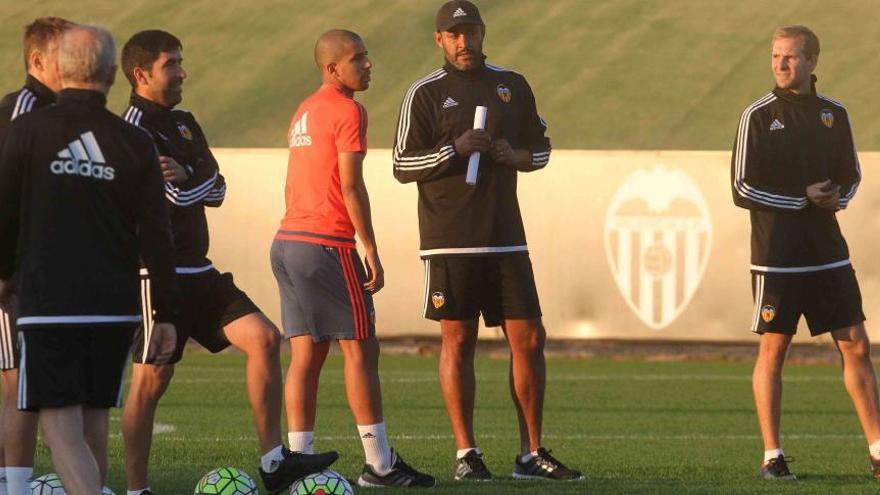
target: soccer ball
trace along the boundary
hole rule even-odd
[[[207,473],[198,483],[194,491],[194,495],[260,495],[255,482],[249,475],[240,469],[229,467],[225,467],[216,469]]]
[[[56,473],[49,473],[34,479],[30,483],[31,495],[66,495],[66,492],[63,487],[60,479]]]
[[[353,489],[347,480],[339,474],[331,470],[324,470],[323,472],[311,474],[295,482],[290,489],[290,495],[353,495]]]
[[[32,495],[67,495],[63,487],[60,479],[56,473],[50,473],[34,479],[30,482],[30,490]],[[102,490],[101,495],[116,495],[110,488],[105,486]]]

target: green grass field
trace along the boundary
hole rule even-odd
[[[479,0],[488,28],[485,50],[494,64],[514,68],[528,76],[556,149],[730,149],[742,108],[773,87],[769,66],[769,36],[780,24],[801,23],[813,26],[823,43],[818,71],[820,90],[848,106],[860,150],[880,150],[880,114],[874,92],[875,74],[880,73],[880,57],[875,56],[880,24],[876,0],[778,0],[771,3],[761,0],[554,0]],[[400,102],[409,84],[442,64],[442,56],[431,40],[434,15],[442,0],[256,0],[244,1],[104,0],[0,0],[0,91],[16,90],[24,80],[19,41],[21,27],[38,15],[52,14],[105,25],[114,32],[120,45],[137,29],[166,28],[182,37],[189,78],[182,106],[195,112],[214,147],[285,147],[288,122],[298,103],[318,85],[317,74],[311,59],[314,40],[327,28],[346,27],[363,34],[375,64],[372,88],[360,97],[370,114],[369,142],[372,147],[391,147]],[[118,112],[124,108],[128,93],[127,83],[120,74],[109,105]]]
[[[870,479],[865,443],[835,365],[790,365],[786,373],[783,427],[785,452],[796,459],[791,466],[802,481],[790,484],[767,483],[755,479],[762,450],[751,400],[750,363],[680,362],[637,362],[550,359],[544,442],[564,461],[585,470],[589,478],[586,483],[553,484],[512,481],[512,459],[518,446],[514,414],[507,394],[506,360],[479,358],[478,365],[477,434],[488,464],[499,479],[491,484],[462,484],[451,480],[454,448],[436,377],[437,357],[385,355],[381,363],[387,422],[393,445],[410,463],[435,473],[440,481],[437,494],[580,493],[735,493],[848,494],[877,492],[878,485]],[[180,366],[156,418],[162,432],[155,436],[152,469],[153,486],[160,495],[191,494],[197,480],[210,469],[226,465],[241,467],[255,476],[258,455],[244,388],[242,355],[189,353]],[[364,460],[343,391],[340,357],[329,358],[323,374],[316,442],[317,449],[337,449],[342,456],[334,468],[350,479],[357,476]],[[117,494],[125,493],[118,414],[113,413],[110,484]],[[40,450],[36,474],[50,470],[45,450]]]

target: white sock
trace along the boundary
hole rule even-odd
[[[521,454],[519,459],[521,463],[525,463],[531,460],[536,457],[538,453],[537,450],[532,452],[527,452],[523,454]]]
[[[127,495],[142,495],[142,493],[151,489],[148,487],[144,488],[135,490],[130,490],[126,491]]]
[[[307,454],[314,454],[314,431],[300,431],[296,432],[292,431],[288,433],[289,449],[292,451]]]
[[[880,459],[880,440],[879,440],[869,445],[869,452],[872,457],[876,459]]]
[[[0,495],[8,495],[7,489],[6,474],[5,467],[0,467]]]
[[[280,444],[265,454],[261,456],[261,467],[264,472],[270,473],[275,471],[284,459],[283,452],[283,446]]]
[[[365,455],[365,462],[370,465],[377,474],[382,476],[391,471],[393,462],[391,450],[389,446],[384,423],[369,425],[356,425],[361,439]]]
[[[470,451],[474,451],[478,454],[482,454],[481,450],[476,447],[472,447],[474,448],[469,448],[461,449],[457,450],[456,457],[456,459],[461,459],[465,457]]]
[[[30,495],[29,481],[33,473],[33,467],[11,467],[7,466],[6,469],[7,489],[8,495]]]
[[[772,459],[775,459],[781,455],[785,456],[782,448],[776,448],[778,449],[766,450],[764,452],[764,461],[765,463]]]

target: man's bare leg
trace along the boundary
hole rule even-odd
[[[108,457],[109,409],[103,409],[83,407],[83,413],[84,433],[85,439],[95,459],[98,466],[101,484],[106,486],[108,471]]]
[[[768,332],[760,335],[759,352],[753,373],[753,390],[757,414],[763,440],[765,451],[780,448],[780,424],[782,389],[782,373],[786,355],[793,336]]]
[[[546,333],[540,317],[535,319],[505,320],[504,329],[511,351],[510,382],[511,395],[515,405],[519,421],[521,453],[534,452],[541,446],[541,440],[544,398],[546,383],[546,367],[544,353]]]
[[[476,444],[474,432],[473,417],[475,401],[475,383],[474,358],[477,339],[478,324],[477,320],[441,320],[442,343],[439,367],[439,378],[457,449],[475,448]]]
[[[379,345],[376,337],[371,337],[365,340],[340,340],[339,344],[344,356],[344,373],[347,398],[357,425],[369,425],[383,422],[381,390],[378,372],[379,350]]]
[[[20,411],[17,408],[18,369],[2,371],[3,387],[3,425],[2,434],[4,441],[4,453],[5,467],[32,467],[36,444],[38,417],[36,413]]]
[[[285,385],[285,400],[288,428],[292,432],[313,432],[315,427],[316,405],[320,373],[329,351],[330,341],[314,342],[309,334],[289,339],[291,354],[291,361],[287,371]]]
[[[263,455],[279,445],[281,440],[281,426],[280,422],[282,394],[282,385],[280,365],[280,347],[281,337],[276,327],[261,313],[252,313],[235,320],[224,327],[224,334],[232,345],[241,350],[247,355],[246,378],[248,395],[254,417],[258,440]]]
[[[878,402],[878,392],[876,376],[870,353],[870,342],[864,324],[860,323],[854,326],[840,329],[830,332],[842,357],[844,381],[846,389],[852,400],[869,446],[880,439],[880,402]]]
[[[149,485],[148,476],[148,468],[155,414],[158,403],[167,388],[174,373],[174,365],[155,365],[134,363],[131,382],[122,417],[122,428],[124,439],[126,473],[128,490],[146,489]]]
[[[98,466],[94,456],[86,440],[84,432],[84,414],[82,406],[68,406],[70,407],[43,409],[39,413],[39,420],[44,432],[46,441],[50,449],[53,464],[60,477],[66,492],[70,495],[94,495],[99,494],[102,488]]]

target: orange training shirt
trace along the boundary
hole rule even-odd
[[[286,212],[275,239],[296,240],[340,247],[352,247],[355,243],[354,238],[355,230],[342,197],[338,158],[340,152],[366,152],[367,113],[363,106],[334,86],[325,84],[301,103],[292,120],[288,136],[289,146],[288,170],[285,190]]]

